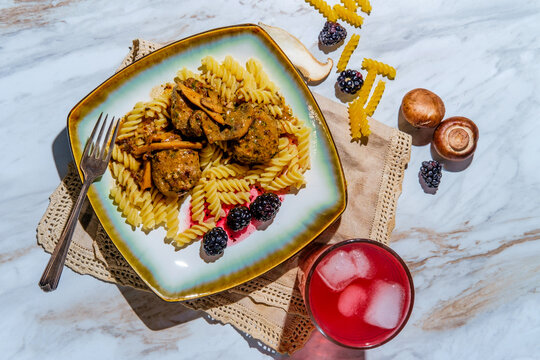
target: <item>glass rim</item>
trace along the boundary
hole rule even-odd
[[[313,263],[306,277],[303,297],[305,302],[306,309],[313,323],[319,332],[330,341],[340,346],[353,349],[364,350],[373,349],[385,344],[390,341],[399,334],[408,322],[414,305],[415,291],[411,273],[408,267],[402,258],[392,249],[386,245],[373,240],[361,238],[353,238],[331,245],[319,254]],[[388,338],[381,342],[373,345],[365,346],[355,346],[344,344],[332,337],[324,331],[315,318],[311,310],[311,307],[309,295],[310,285],[313,274],[318,265],[328,254],[336,249],[352,243],[368,243],[379,247],[385,250],[398,260],[404,269],[409,282],[410,294],[410,303],[405,316],[401,324]]]

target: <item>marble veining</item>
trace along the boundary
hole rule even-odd
[[[540,359],[540,213],[539,209],[540,189],[538,114],[540,107],[540,3],[534,0],[420,1],[387,2],[372,0],[373,10],[360,31],[346,27],[362,36],[350,63],[359,65],[363,57],[375,58],[397,67],[397,79],[389,83],[375,117],[389,126],[398,126],[398,109],[402,96],[413,87],[433,89],[445,102],[447,116],[462,115],[476,121],[481,137],[473,161],[464,169],[447,168],[437,193],[425,194],[418,182],[419,163],[432,157],[430,145],[414,146],[399,202],[391,246],[407,261],[414,275],[416,298],[413,314],[405,330],[389,344],[366,353],[339,348],[315,332],[306,346],[291,357],[297,359]],[[165,304],[153,295],[111,285],[66,269],[58,291],[45,295],[36,284],[49,257],[35,243],[35,228],[48,203],[47,199],[65,173],[69,156],[64,122],[72,106],[117,69],[134,38],[166,42],[219,26],[258,21],[285,28],[298,38],[320,59],[338,60],[341,49],[326,54],[318,48],[317,37],[324,19],[302,0],[130,1],[33,1],[7,0],[0,2],[0,151],[6,155],[0,175],[0,319],[0,357],[4,359],[130,359],[245,359],[286,358],[230,326],[217,324],[200,312],[191,311],[178,304]],[[311,89],[336,100],[336,72]]]

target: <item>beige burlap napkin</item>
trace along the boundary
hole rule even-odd
[[[387,243],[394,225],[396,203],[400,194],[404,170],[410,157],[411,139],[409,135],[370,119],[372,133],[366,145],[350,142],[346,107],[316,94],[316,99],[324,115],[335,140],[342,162],[348,186],[348,206],[341,218],[321,235],[316,241],[321,243],[334,242],[356,237],[368,238]],[[296,286],[297,260],[301,254],[255,279],[224,292],[183,303],[186,307],[204,311],[214,319],[229,324],[261,341],[281,353],[291,353],[303,346],[314,328],[305,310],[302,298]],[[87,201],[77,225],[65,264],[77,273],[91,275],[101,280],[150,291],[121,255],[103,229]],[[69,172],[50,198],[50,204],[37,229],[37,242],[48,252],[52,253],[82,184],[72,164]],[[135,39],[132,49],[122,64],[122,68],[163,45]],[[155,313],[155,308],[146,310]]]

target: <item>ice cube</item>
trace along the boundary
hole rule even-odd
[[[318,266],[317,270],[327,286],[336,291],[340,291],[342,290],[355,279],[356,273],[356,267],[352,260],[351,256],[346,252],[341,250],[340,249],[326,259]]]
[[[375,326],[386,329],[393,329],[398,326],[401,316],[404,299],[404,289],[398,284],[379,280],[374,282],[372,289],[371,288],[370,301],[366,311],[364,320],[368,323]]]
[[[356,275],[360,278],[364,278],[368,279],[372,277],[374,272],[370,262],[368,258],[361,249],[355,249],[350,252],[351,259],[355,265],[357,271]]]
[[[366,290],[362,287],[358,285],[354,284],[350,284],[340,295],[338,301],[338,310],[343,316],[350,317],[358,313],[367,300],[367,295]]]

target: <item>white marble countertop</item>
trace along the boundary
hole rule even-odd
[[[389,126],[397,126],[397,112],[402,96],[413,87],[432,89],[444,99],[448,116],[461,115],[473,119],[480,128],[480,141],[472,164],[462,171],[445,171],[437,195],[425,194],[417,181],[420,162],[431,158],[429,146],[414,146],[399,201],[392,246],[410,264],[416,287],[416,305],[408,325],[396,339],[380,348],[365,353],[337,348],[315,333],[305,348],[291,358],[446,359],[540,359],[540,187],[538,114],[540,110],[540,2],[534,0],[372,1],[373,10],[360,31],[361,41],[351,61],[359,64],[363,57],[375,58],[397,66],[397,79],[389,84],[375,117]],[[175,304],[167,305],[167,316],[139,318],[133,307],[163,306],[153,295],[135,296],[132,291],[65,270],[58,291],[46,294],[36,284],[49,257],[35,242],[35,228],[70,159],[65,130],[66,116],[73,105],[116,70],[134,38],[166,42],[222,25],[260,21],[285,28],[304,42],[317,57],[338,59],[340,50],[326,55],[317,48],[317,37],[324,19],[301,0],[260,1],[250,0],[182,1],[31,1],[3,0],[0,5],[0,150],[7,155],[0,177],[0,319],[0,359],[204,359],[229,358],[248,359],[284,358],[227,325],[214,324],[204,316]],[[327,80],[312,90],[334,98],[335,73]]]

